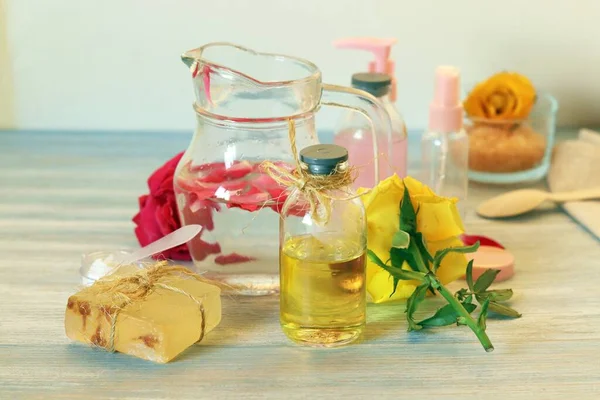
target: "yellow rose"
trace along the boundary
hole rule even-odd
[[[438,250],[449,247],[463,245],[458,236],[464,232],[464,228],[456,207],[456,199],[437,196],[430,188],[409,176],[402,181],[396,174],[379,183],[373,190],[362,197],[366,211],[368,228],[368,248],[374,252],[384,262],[388,260],[393,236],[399,229],[399,223],[400,203],[403,197],[405,184],[409,192],[414,209],[418,210],[417,217],[417,231],[422,233],[429,251],[433,255]],[[390,298],[393,288],[393,280],[389,273],[369,260],[367,264],[367,290],[374,302],[378,303],[398,299],[409,298],[417,285],[410,281],[399,281],[395,294]],[[456,280],[464,274],[467,261],[463,254],[452,253],[444,259],[437,273],[443,284]],[[364,193],[367,189],[359,189],[359,193]],[[405,262],[404,268],[409,269]]]
[[[478,84],[475,87],[469,94],[464,102],[464,109],[468,116],[472,118],[484,118],[492,120],[519,120],[527,118],[533,107],[536,96],[535,88],[526,76],[515,73],[503,72],[494,75],[485,81]]]

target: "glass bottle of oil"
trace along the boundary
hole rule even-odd
[[[280,225],[280,320],[284,333],[293,341],[307,345],[329,347],[347,344],[360,338],[365,327],[366,311],[365,271],[366,265],[366,218],[363,204],[350,187],[341,187],[324,192],[326,200],[330,210],[329,217],[325,223],[317,223],[311,213],[307,196],[302,189],[293,189],[286,202]],[[338,173],[344,173],[347,168],[348,152],[344,147],[326,144],[307,147],[300,152],[301,165],[308,174],[332,176]]]

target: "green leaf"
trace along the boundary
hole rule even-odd
[[[479,247],[479,242],[477,242],[471,246],[462,246],[452,247],[437,251],[434,257],[433,264],[433,268],[436,272],[445,256],[451,253],[471,253],[476,251]]]
[[[406,314],[409,327],[408,326],[408,331],[417,330],[421,329],[421,326],[416,323],[413,317],[415,311],[420,303],[424,300],[427,290],[429,286],[427,284],[423,284],[418,286],[409,298],[408,298],[406,306]]]
[[[429,252],[427,248],[425,240],[421,232],[415,232],[417,233],[413,234],[414,240],[421,255],[426,262],[431,263],[433,262],[433,258],[431,254]]]
[[[425,281],[425,274],[419,272],[407,270],[393,266],[390,266],[384,263],[372,250],[368,249],[367,254],[368,258],[377,265],[388,272],[392,276],[393,280],[393,290],[390,296],[391,296],[395,293],[399,280],[410,280]]]
[[[486,327],[487,311],[490,303],[490,299],[486,299],[482,305],[482,308],[477,323],[480,328],[485,331]]]
[[[511,308],[493,301],[490,301],[489,305],[489,309],[495,313],[509,317],[516,318],[518,318],[522,316],[522,314],[515,310]]]
[[[469,293],[467,289],[463,288],[456,292],[454,296],[461,302],[465,300],[467,298],[468,294]]]
[[[385,265],[383,268],[393,276],[399,279],[404,280],[415,280],[421,282],[426,281],[426,275],[422,273],[416,271],[412,271]]]
[[[466,318],[462,316],[459,316],[456,321],[457,325],[467,325]]]
[[[398,284],[400,280],[398,277],[394,276],[392,276],[393,282],[393,287],[392,291],[389,296],[391,298],[395,293],[397,289]]]
[[[420,251],[417,244],[415,240],[411,240],[408,250],[411,254],[411,258],[414,262],[414,268],[419,271],[424,273],[431,272],[431,270],[428,262],[421,256]]]
[[[405,261],[413,271],[419,271],[415,258],[410,249],[393,248],[390,249],[390,258],[392,265],[397,268],[402,268]]]
[[[474,285],[473,291],[476,293],[482,293],[492,284],[500,270],[488,269],[478,278]]]
[[[397,232],[396,232],[392,238],[392,248],[406,249],[409,247],[410,241],[410,235],[406,232],[405,232],[401,230]]]
[[[513,294],[512,289],[500,289],[496,290],[491,290],[480,293],[477,295],[483,299],[489,298],[491,302],[492,301],[500,302],[507,301],[512,298]]]
[[[367,255],[369,259],[380,267],[386,270],[387,270],[387,265],[384,263],[382,261],[372,250],[368,249],[367,250]],[[390,298],[394,294],[397,288],[398,283],[400,279],[396,277],[392,276],[393,278],[393,289],[390,295]]]
[[[416,214],[410,198],[410,194],[405,184],[403,198],[400,204],[400,220],[399,225],[401,230],[406,232],[412,235],[412,234],[416,233]]]
[[[472,275],[473,265],[474,260],[470,260],[467,265],[466,272],[466,279],[468,287],[471,292],[474,292],[473,277]]]
[[[458,318],[458,314],[451,304],[448,304],[438,309],[434,315],[417,323],[419,325],[426,328],[429,327],[434,327],[445,326],[450,325],[456,323]],[[462,303],[467,312],[472,313],[477,307],[475,304],[469,303]]]
[[[367,250],[367,257],[373,262],[384,269],[385,265],[381,260],[372,250],[368,249]]]

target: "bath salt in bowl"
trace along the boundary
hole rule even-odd
[[[538,93],[535,104],[532,111],[526,119],[505,121],[482,118],[467,118],[465,128],[469,137],[469,178],[473,181],[485,183],[496,183],[500,184],[536,181],[546,176],[549,168],[555,134],[556,114],[558,106],[555,98],[546,93]]]

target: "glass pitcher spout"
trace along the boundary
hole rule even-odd
[[[317,66],[311,62],[300,58],[278,54],[258,52],[233,43],[219,42],[210,44],[185,52],[181,57],[191,72],[196,100],[196,111],[217,119],[245,122],[249,119],[253,122],[274,122],[278,120],[284,121],[291,118],[298,118],[317,110],[321,97],[321,73]]]

